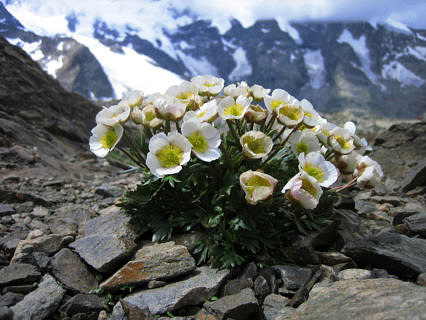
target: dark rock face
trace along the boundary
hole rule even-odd
[[[15,263],[0,270],[0,286],[22,284],[26,284],[30,283],[31,284],[39,279],[41,275],[39,271],[33,266],[28,264]]]

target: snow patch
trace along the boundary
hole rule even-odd
[[[385,22],[384,26],[388,29],[392,31],[393,31],[409,35],[412,35],[412,31],[404,24],[395,20],[388,18]]]
[[[303,41],[297,29],[296,29],[286,20],[282,18],[276,18],[277,24],[278,22],[279,27],[282,31],[287,33],[289,34],[291,38],[293,38],[297,45],[298,43],[299,45],[303,43]]]
[[[210,63],[205,56],[198,59],[195,58],[189,55],[184,55],[179,53],[179,55],[181,59],[184,63],[187,68],[191,73],[192,76],[203,75],[217,75],[218,73],[217,68]]]
[[[290,62],[292,62],[296,60],[296,56],[292,53],[291,52],[290,58]]]
[[[410,85],[413,86],[418,87],[422,86],[425,82],[424,80],[416,75],[399,62],[397,61],[393,61],[388,64],[384,65],[382,69],[382,77],[386,79],[391,79],[396,80],[402,84],[402,86]]]
[[[337,40],[338,43],[346,43],[350,45],[353,49],[357,56],[361,64],[359,68],[368,78],[372,83],[378,84],[378,80],[376,75],[371,69],[371,62],[369,54],[369,50],[366,44],[366,38],[363,34],[359,39],[355,39],[350,31],[344,28],[344,30]]]
[[[424,61],[426,61],[426,47],[415,46],[417,47],[413,47],[415,48],[409,47],[407,48],[408,54],[415,56],[418,59]]]
[[[260,30],[264,33],[268,33],[271,31],[269,29],[265,28],[261,28]]]
[[[107,47],[103,45],[97,40],[90,37],[86,37],[75,35],[76,40],[89,48],[92,53],[103,67],[110,80],[114,90],[116,98],[121,98],[132,90],[139,89],[148,93],[163,92],[172,85],[179,84],[182,80],[178,75],[154,65],[152,60],[148,57],[137,53],[133,48],[127,47],[123,47],[124,54],[112,51]]]
[[[25,42],[18,38],[12,39],[14,38],[7,38],[8,42],[14,45],[18,46],[22,49],[28,54],[29,54],[34,61],[38,61],[44,58],[44,55],[40,49],[41,44],[41,40],[32,42]]]
[[[310,79],[309,84],[314,89],[319,89],[324,85],[325,81],[325,74],[326,76],[324,61],[322,54],[320,49],[316,50],[309,50],[303,54],[304,61],[307,68],[308,74]]]
[[[62,55],[57,58],[58,59],[53,59],[50,57],[46,58],[49,60],[45,63],[44,64],[44,68],[46,72],[55,78],[56,78],[57,72],[63,65],[63,57]]]
[[[195,46],[190,44],[187,42],[183,40],[180,43],[179,41],[179,45],[178,45],[181,50],[194,49],[195,49]]]
[[[233,69],[229,75],[229,79],[233,81],[240,80],[244,80],[243,78],[252,74],[252,68],[250,64],[247,59],[247,56],[245,50],[241,48],[237,48],[237,50],[233,53],[233,57],[236,63],[236,67]]]
[[[57,50],[59,51],[63,51],[64,49],[64,42],[59,42],[57,46]]]
[[[416,33],[417,38],[423,41],[426,41],[426,37],[425,37],[418,33]]]

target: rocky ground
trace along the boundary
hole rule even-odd
[[[96,159],[89,151],[83,136],[89,136],[90,125],[84,123],[85,114],[75,114],[76,121],[49,124],[49,115],[41,117],[42,103],[32,97],[42,94],[33,87],[20,88],[21,95],[15,94],[13,107],[6,101],[12,87],[0,80],[0,176],[0,319],[212,319],[264,319],[268,320],[301,319],[426,319],[426,213],[425,209],[426,179],[426,122],[395,124],[375,138],[371,156],[381,163],[387,177],[382,186],[372,191],[355,191],[340,202],[333,222],[320,232],[298,238],[286,249],[297,253],[297,259],[291,264],[258,267],[254,262],[233,270],[214,270],[207,266],[196,266],[193,254],[194,243],[202,234],[178,235],[167,243],[153,244],[143,238],[132,229],[128,217],[115,206],[125,189],[134,187],[142,176],[122,172],[128,167],[122,161],[111,159]],[[26,59],[22,52],[7,46],[0,54],[2,66],[11,66],[11,72],[23,66],[7,62]],[[30,62],[25,62],[27,68],[14,75],[32,77],[30,72],[40,70]],[[89,104],[82,108],[89,113],[97,108]],[[36,82],[46,81],[46,88],[54,85],[41,76]],[[33,109],[39,113],[29,117],[28,112]],[[61,99],[62,91],[58,89],[56,99]],[[23,77],[19,83],[28,83]]]

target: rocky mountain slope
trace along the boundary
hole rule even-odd
[[[350,108],[370,110],[381,116],[410,118],[418,118],[426,109],[426,31],[411,29],[395,22],[374,24],[367,22],[343,23],[283,23],[280,19],[257,21],[252,26],[244,27],[234,18],[227,27],[199,17],[188,11],[180,12],[172,7],[157,13],[145,20],[112,22],[78,12],[58,13],[56,25],[64,26],[58,30],[43,16],[31,13],[40,22],[39,26],[29,23],[27,12],[14,1],[9,1],[5,8],[0,2],[0,34],[27,50],[46,70],[50,70],[66,88],[80,93],[89,98],[120,97],[128,88],[141,89],[147,92],[162,91],[170,85],[200,74],[213,74],[223,77],[227,82],[245,80],[252,84],[257,83],[269,88],[284,88],[297,97],[305,97],[313,101],[320,111],[326,112]],[[35,29],[47,35],[43,37],[34,35]],[[11,16],[6,8],[14,10],[16,17]],[[91,50],[86,52],[75,40]],[[85,51],[74,57],[74,51]]]
[[[81,97],[65,91],[20,49],[0,38],[0,219],[0,319],[100,319],[105,320],[164,319],[260,319],[265,320],[340,319],[423,319],[426,312],[426,233],[425,196],[426,122],[396,124],[376,137],[371,156],[382,164],[387,179],[377,191],[356,191],[339,203],[333,221],[325,228],[308,236],[300,236],[285,247],[288,252],[297,252],[292,264],[258,266],[253,262],[235,270],[217,270],[195,264],[194,242],[204,235],[197,233],[177,236],[167,243],[152,244],[134,230],[129,222],[131,218],[114,206],[126,188],[133,188],[141,179],[140,175],[121,172],[110,163],[124,165],[110,160],[95,159],[87,150],[87,138],[97,108]]]

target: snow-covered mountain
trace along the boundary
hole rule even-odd
[[[257,83],[269,88],[283,88],[299,98],[304,97],[310,99],[319,110],[326,111],[348,108],[370,109],[380,115],[407,117],[417,117],[426,111],[426,30],[415,30],[395,21],[389,20],[383,23],[358,22],[354,23],[287,23],[283,19],[261,20],[249,26],[244,26],[237,20],[208,20],[193,13],[173,6],[167,1],[144,2],[140,8],[128,8],[119,1],[105,1],[110,10],[100,10],[89,1],[86,6],[79,7],[72,2],[61,2],[61,6],[39,0],[16,1],[2,0],[0,4],[0,34],[26,51],[66,88],[92,98],[120,97],[131,89],[140,89],[146,92],[164,91],[168,86],[200,74],[213,74],[224,78],[227,82],[245,80],[250,84]]]

